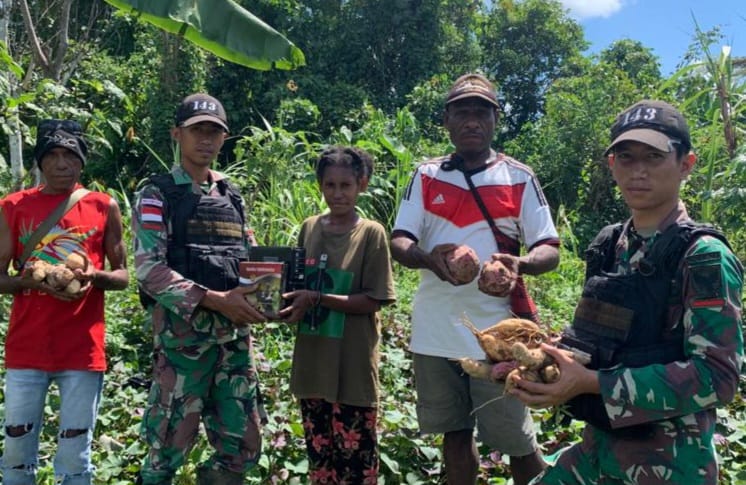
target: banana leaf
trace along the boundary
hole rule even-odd
[[[179,35],[223,59],[258,70],[281,69],[294,69],[305,64],[305,57],[301,50],[281,34],[232,0],[104,0],[109,4],[124,12],[130,13],[164,30]]]

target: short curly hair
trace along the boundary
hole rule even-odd
[[[348,167],[352,169],[356,179],[359,181],[364,178],[371,178],[374,168],[374,161],[372,156],[364,150],[356,147],[333,146],[324,150],[319,157],[316,163],[316,177],[319,182],[322,180],[327,167],[333,166]]]

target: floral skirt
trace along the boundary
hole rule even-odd
[[[309,477],[313,484],[331,484],[350,485],[355,484],[376,485],[379,463],[376,428],[377,418],[377,409],[370,407],[360,407],[328,402],[321,399],[301,399],[301,409],[309,462]]]

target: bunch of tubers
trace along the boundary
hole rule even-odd
[[[79,269],[85,272],[89,263],[88,258],[84,255],[77,253],[70,253],[63,263],[57,264],[51,264],[45,261],[38,259],[33,262],[29,268],[30,274],[35,281],[44,282],[56,290],[71,294],[75,294],[79,292],[83,286],[83,282],[76,278],[74,270]]]
[[[487,360],[479,360],[468,358],[457,359],[464,371],[472,377],[495,381],[505,380],[505,394],[514,386],[513,376],[517,376],[528,381],[549,383],[558,381],[560,374],[559,368],[553,358],[540,348],[540,344],[549,341],[549,336],[530,320],[518,318],[508,318],[480,332],[468,319],[464,318],[463,323],[475,336],[480,346],[485,352]]]

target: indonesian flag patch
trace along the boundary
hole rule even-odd
[[[141,200],[140,217],[143,229],[160,230],[163,228],[163,211],[162,213],[163,202],[159,200],[150,198],[145,198]]]

